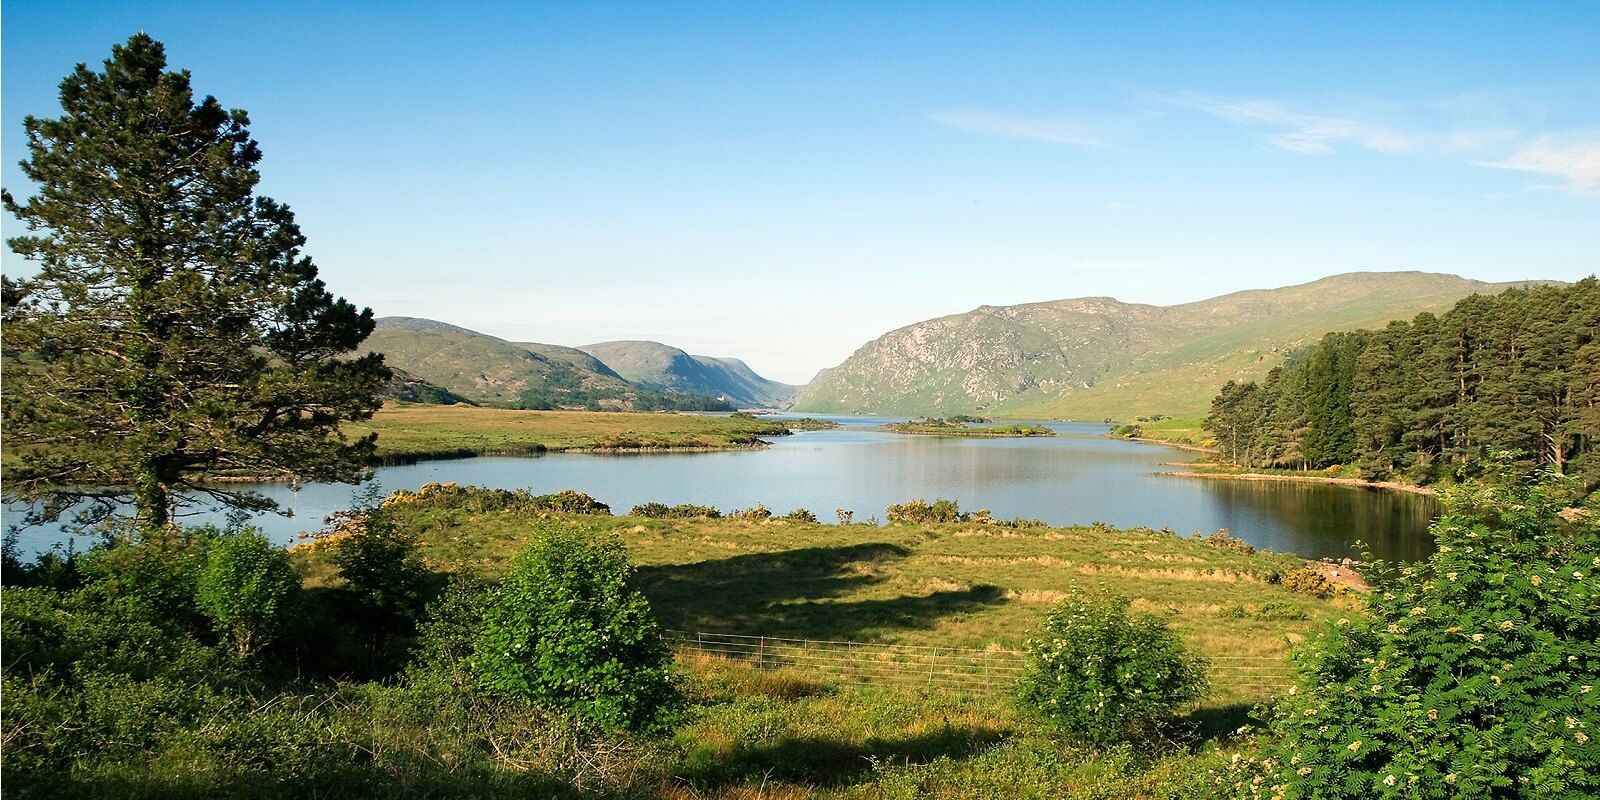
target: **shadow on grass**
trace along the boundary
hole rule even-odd
[[[440,768],[422,776],[397,777],[352,763],[347,769],[329,769],[280,775],[265,771],[229,777],[212,774],[146,775],[81,780],[69,775],[30,775],[15,784],[15,796],[105,800],[163,798],[174,800],[200,800],[204,798],[258,798],[262,800],[288,800],[292,798],[339,798],[362,797],[407,798],[472,798],[531,797],[555,800],[603,800],[641,796],[636,792],[620,793],[597,790],[582,790],[568,783],[532,773],[502,770],[470,769],[454,772]],[[8,774],[7,797],[12,796],[12,776]]]
[[[655,613],[665,626],[681,630],[759,634],[819,639],[854,640],[877,638],[888,632],[929,627],[939,619],[1005,601],[1003,590],[991,585],[882,599],[836,600],[882,581],[877,566],[910,555],[906,547],[880,542],[835,547],[814,547],[767,553],[748,554],[687,564],[645,567],[638,571],[639,584],[650,599]]]
[[[1219,706],[1206,706],[1195,709],[1180,720],[1180,724],[1189,729],[1201,740],[1228,739],[1240,728],[1247,725],[1260,726],[1263,722],[1252,714],[1255,704],[1240,702]]]
[[[771,742],[738,747],[730,753],[707,750],[690,752],[682,776],[694,786],[706,787],[731,785],[754,781],[774,780],[822,786],[839,786],[855,780],[878,764],[925,764],[942,757],[962,758],[974,755],[1001,741],[1005,734],[996,728],[950,726],[911,736],[888,738],[870,738],[858,745],[821,737],[783,737]]]

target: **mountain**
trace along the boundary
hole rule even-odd
[[[493,405],[536,407],[631,407],[639,391],[595,358],[574,348],[539,344],[520,345],[446,323],[410,317],[385,317],[377,320],[377,327],[364,345],[385,355],[387,363],[424,382],[472,402]]]
[[[638,386],[672,392],[725,398],[740,407],[775,407],[791,400],[799,388],[763,378],[738,359],[691,355],[680,349],[653,341],[615,341],[584,345],[579,349],[597,358],[624,378]]]
[[[1425,311],[1440,312],[1473,293],[1493,293],[1521,283],[1491,284],[1450,275],[1415,272],[1359,272],[1278,289],[1245,291],[1183,305],[1163,306],[1124,303],[1108,297],[1091,297],[1012,306],[982,306],[970,312],[921,322],[891,332],[861,347],[840,366],[822,372],[803,390],[792,407],[798,411],[938,415],[980,413],[1016,418],[1129,419],[1146,414],[1203,415],[1219,386],[1230,379],[1257,378],[1282,361],[1288,351],[1313,342],[1329,331],[1378,326]]]

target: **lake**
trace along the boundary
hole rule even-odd
[[[886,418],[831,416],[845,427],[774,438],[769,449],[704,453],[562,454],[435,461],[377,469],[381,490],[415,489],[430,481],[552,492],[570,487],[593,495],[619,513],[646,501],[704,504],[727,510],[764,504],[779,515],[803,506],[830,523],[837,507],[855,511],[856,522],[883,518],[886,505],[916,498],[958,500],[964,510],[990,509],[997,518],[1035,518],[1057,525],[1103,522],[1119,527],[1168,527],[1182,534],[1226,529],[1257,547],[1311,557],[1358,557],[1356,541],[1384,559],[1421,560],[1433,551],[1427,527],[1437,505],[1427,497],[1366,488],[1290,482],[1201,479],[1163,475],[1193,455],[1181,450],[1105,437],[1107,425],[1045,422],[1058,436],[1046,438],[954,438],[896,434],[875,430]],[[293,516],[263,515],[254,523],[279,540],[289,543],[299,531],[319,528],[325,515],[348,506],[357,488],[338,484],[307,485],[295,492],[280,483],[252,487],[279,501]],[[11,531],[24,555],[39,552],[69,538],[57,526]],[[20,518],[19,509],[8,506],[7,520]]]

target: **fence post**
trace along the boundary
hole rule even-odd
[[[765,668],[764,652],[765,650],[765,637],[764,635],[760,637],[758,648],[758,668]]]
[[[988,649],[983,652],[983,664],[984,686],[986,693],[991,689],[990,681],[989,660],[990,655]]]
[[[933,684],[935,667],[937,662],[937,648],[936,646],[931,650],[930,657],[930,663],[928,681],[930,686]]]

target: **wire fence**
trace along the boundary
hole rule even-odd
[[[681,653],[743,662],[761,669],[801,669],[866,684],[920,685],[934,688],[973,693],[1009,691],[1025,671],[1021,651],[997,647],[979,649],[922,645],[907,645],[672,630],[666,634]],[[1222,655],[1209,657],[1209,675],[1216,695],[1241,698],[1264,697],[1289,687],[1294,674],[1285,658],[1273,656]]]

